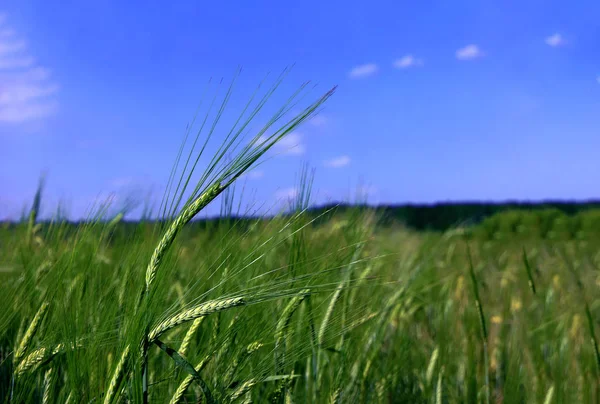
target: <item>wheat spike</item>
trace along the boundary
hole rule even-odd
[[[188,375],[179,386],[168,404],[178,404],[182,399],[185,392],[190,385],[193,381],[193,375]],[[195,370],[200,373],[206,365],[210,359],[210,356],[206,356],[196,367]]]
[[[130,346],[128,345],[123,352],[119,361],[116,367],[110,382],[108,390],[105,396],[104,403],[107,404],[111,402],[116,392],[122,376],[126,361],[129,354]]]
[[[50,349],[43,347],[36,350],[31,353],[24,358],[15,369],[15,373],[17,377],[21,376],[28,371],[36,369],[42,362],[47,361],[65,349],[64,344],[58,344],[52,349]]]
[[[43,392],[42,403],[44,404],[48,404],[50,401],[50,397],[53,378],[53,368],[49,368],[45,373],[44,375]]]
[[[202,322],[205,317],[196,318],[188,330],[180,346],[179,353],[183,356],[185,356],[190,344],[193,337],[196,333]]]
[[[245,299],[241,297],[235,297],[237,298],[220,299],[209,301],[170,317],[160,323],[152,329],[148,336],[148,342],[153,342],[161,335],[165,332],[185,322],[192,320],[218,312],[234,307],[245,305],[246,303]]]
[[[146,293],[148,293],[156,275],[158,269],[164,256],[179,232],[191,219],[222,192],[223,188],[220,183],[216,183],[184,209],[168,229],[154,251],[146,272]]]
[[[14,358],[14,363],[19,363],[23,357],[28,348],[30,343],[38,329],[45,314],[49,306],[49,302],[43,302],[34,317],[31,323],[22,339],[16,352]]]
[[[230,397],[230,401],[232,401],[236,400],[245,394],[257,383],[255,379],[251,379],[244,382],[232,393]]]

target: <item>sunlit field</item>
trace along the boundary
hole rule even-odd
[[[73,224],[60,217],[42,221],[37,216],[44,199],[40,188],[23,220],[4,223],[0,229],[0,391],[2,402],[83,403],[197,403],[458,403],[591,403],[600,401],[600,357],[596,338],[600,307],[600,240],[586,220],[579,220],[574,231],[568,219],[557,220],[541,234],[536,216],[511,212],[474,225],[442,231],[415,231],[398,223],[382,225],[377,212],[366,208],[310,212],[312,175],[306,169],[300,174],[299,192],[284,212],[273,217],[233,219],[236,181],[251,168],[285,135],[316,113],[333,92],[328,92],[291,120],[282,117],[296,107],[293,100],[274,115],[265,128],[242,141],[256,104],[243,111],[233,129],[218,139],[223,144],[206,165],[195,166],[215,126],[187,139],[192,151],[180,151],[163,200],[157,213],[132,222],[107,205],[97,206],[87,220]],[[193,221],[208,204],[221,204],[222,220]]]
[[[483,241],[450,234],[420,234],[399,229],[374,229],[370,216],[359,214],[347,215],[316,225],[299,213],[266,221],[220,222],[183,232],[165,256],[147,304],[139,305],[145,286],[145,270],[159,240],[158,225],[148,223],[126,224],[113,223],[13,225],[2,228],[1,271],[1,396],[14,402],[142,401],[141,346],[145,330],[154,336],[147,347],[148,393],[151,402],[499,402],[595,402],[598,398],[598,356],[594,331],[599,309],[598,242],[584,240],[567,242],[536,239]]]

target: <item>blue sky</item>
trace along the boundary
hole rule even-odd
[[[376,1],[366,2],[326,1],[282,2],[278,1],[174,2],[105,0],[93,2],[26,0],[3,0],[0,13],[0,217],[15,217],[32,197],[40,173],[47,172],[46,213],[61,199],[67,201],[71,215],[78,218],[97,197],[153,191],[160,196],[185,130],[211,77],[232,79],[238,65],[244,69],[235,88],[237,97],[230,107],[233,114],[267,73],[277,74],[290,64],[296,65],[269,107],[272,112],[303,80],[318,82],[313,98],[336,84],[340,86],[319,117],[298,129],[281,150],[246,181],[246,193],[256,203],[272,206],[280,196],[292,193],[296,175],[304,162],[315,168],[314,201],[345,200],[360,186],[366,189],[374,203],[430,202],[453,200],[497,200],[584,199],[598,197],[600,101],[600,1],[575,1]]]

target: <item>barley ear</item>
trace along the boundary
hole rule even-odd
[[[544,404],[550,404],[553,402],[554,394],[554,385],[552,385],[548,391],[546,395],[544,400]]]
[[[49,304],[48,302],[43,302],[34,317],[26,332],[21,341],[18,348],[15,353],[14,359],[14,363],[19,363],[28,349],[30,343],[38,329],[44,316],[48,310]]]
[[[235,297],[237,298],[220,299],[212,300],[196,306],[166,319],[153,328],[151,332],[148,335],[148,340],[151,344],[165,332],[185,322],[235,307],[245,305],[246,303],[245,299],[241,297]]]
[[[332,392],[329,401],[331,404],[337,404],[341,403],[341,388],[339,388]]]
[[[285,339],[291,318],[300,305],[310,293],[310,289],[303,289],[291,300],[285,308],[277,324],[275,334],[276,343],[275,348],[277,370],[281,371],[284,364],[285,353],[286,349],[284,345],[285,343]]]
[[[38,366],[45,362],[50,361],[53,357],[59,353],[64,350],[64,344],[57,344],[53,349],[49,349],[45,347],[40,348],[35,350],[25,357],[24,357],[16,368],[15,373],[17,377],[24,375],[27,372],[31,370],[35,370]]]
[[[435,348],[430,359],[428,367],[426,373],[426,380],[428,385],[430,385],[432,381],[433,377],[433,373],[438,359],[439,353],[439,348]]]
[[[444,371],[444,367],[443,366],[439,373],[436,391],[436,404],[442,404],[443,402],[443,388],[442,384]]]
[[[130,346],[128,345],[123,352],[119,361],[115,369],[105,396],[104,403],[109,404],[112,400],[116,393],[123,375],[124,370],[126,361],[129,354]]]
[[[198,213],[221,193],[224,189],[220,183],[216,183],[184,209],[168,229],[154,251],[146,272],[146,295],[150,290],[150,288],[156,276],[156,273],[164,256],[176,237],[180,230]]]
[[[230,397],[230,401],[232,402],[240,398],[248,392],[249,392],[252,387],[257,383],[255,379],[251,379],[244,382],[232,393]]]
[[[54,377],[53,372],[53,368],[49,368],[44,375],[43,390],[42,404],[47,404],[51,402],[50,400],[52,384]]]
[[[180,403],[186,390],[193,383],[194,379],[192,375],[188,375],[181,383],[168,404],[176,404]],[[195,368],[196,372],[201,372],[204,368],[210,359],[210,356],[205,356],[199,364]]]
[[[180,354],[184,356],[186,354],[192,339],[193,338],[205,317],[200,317],[195,319],[185,335],[184,339],[181,344],[179,350]]]

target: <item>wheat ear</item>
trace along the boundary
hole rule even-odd
[[[30,343],[38,329],[45,314],[49,306],[49,302],[43,302],[34,317],[26,332],[21,341],[18,348],[15,353],[14,359],[14,363],[19,363],[23,357],[28,348]]]
[[[54,378],[53,372],[53,368],[49,368],[44,375],[43,390],[42,404],[46,404],[50,403],[50,399],[52,383]]]
[[[194,380],[192,375],[188,375],[181,383],[168,404],[178,404],[182,399],[185,392]],[[210,356],[206,356],[195,368],[198,373],[202,371],[210,359]]]
[[[129,354],[130,347],[128,344],[123,352],[119,361],[116,367],[110,382],[108,390],[106,393],[104,401],[105,404],[109,404],[112,400],[117,391],[120,381],[122,377],[125,366],[126,361]]]
[[[232,393],[230,397],[230,401],[232,402],[238,399],[249,391],[258,382],[254,379],[251,379],[244,382]]]
[[[190,327],[187,332],[180,346],[179,353],[183,356],[185,356],[190,344],[193,337],[196,333],[202,322],[205,317],[200,317],[195,319]]]
[[[172,244],[179,231],[199,212],[221,193],[224,189],[220,183],[216,183],[184,209],[168,229],[154,251],[146,272],[146,293],[148,293],[153,282],[156,276],[156,273],[166,252]]]
[[[291,318],[300,305],[310,293],[310,289],[303,289],[287,304],[276,326],[275,337],[276,341],[275,345],[276,363],[277,369],[280,370],[284,366],[285,358],[285,339]]]
[[[54,348],[50,349],[43,347],[36,350],[31,353],[24,358],[15,369],[15,373],[17,377],[21,376],[30,370],[36,369],[40,364],[51,359],[56,355],[61,352],[65,349],[65,344],[57,344]]]
[[[153,342],[165,332],[185,322],[189,321],[218,312],[234,307],[245,305],[246,303],[245,299],[241,297],[235,297],[237,298],[220,299],[212,300],[189,309],[168,318],[160,323],[149,332],[148,339],[149,343]]]

